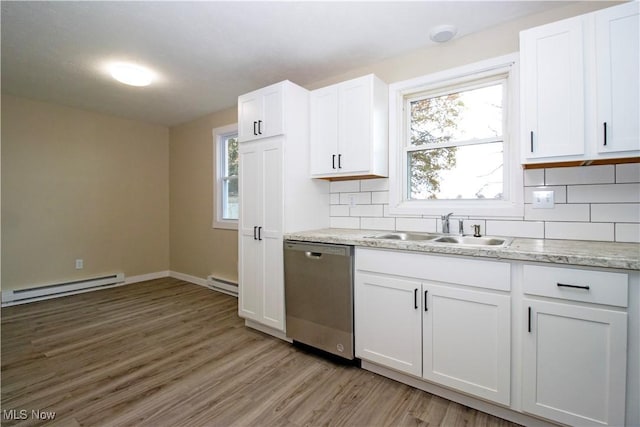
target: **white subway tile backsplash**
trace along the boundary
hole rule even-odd
[[[635,183],[640,182],[640,163],[630,163],[626,164],[620,164],[616,165],[616,183]]]
[[[408,218],[400,217],[396,219],[396,231],[421,232],[436,232],[436,219],[418,218]]]
[[[360,191],[385,191],[389,189],[389,178],[378,178],[376,179],[366,179],[360,181]]]
[[[591,204],[591,222],[619,222],[640,223],[640,204],[626,203],[619,203],[615,204]]]
[[[359,205],[350,208],[350,216],[355,217],[353,216],[362,217],[383,217],[383,205]]]
[[[366,217],[362,217],[361,220],[361,229],[382,230],[395,230],[395,224],[396,218],[384,218]]]
[[[545,169],[545,185],[587,184],[602,184],[615,182],[615,165],[600,165],[596,166],[568,167]]]
[[[617,242],[640,243],[640,224],[636,223],[632,224],[630,223],[619,223],[615,225],[615,236]]]
[[[389,192],[387,191],[375,191],[371,193],[371,202],[374,204],[388,204],[389,200]]]
[[[594,185],[584,185],[568,186],[567,193],[567,203],[629,203],[640,202],[640,184],[632,183],[626,183],[624,184]]]
[[[360,227],[360,218],[356,217],[330,217],[330,227],[334,228],[338,228],[359,229]]]
[[[530,221],[583,221],[588,222],[590,217],[589,206],[588,204],[557,204],[551,209],[534,209],[533,205],[527,204],[525,207],[525,220]]]
[[[331,205],[330,208],[330,216],[333,217],[346,217],[350,216],[349,206],[347,205]]]
[[[481,224],[481,234],[533,238],[566,239],[630,242],[640,242],[640,163],[632,164],[604,165],[562,168],[533,169],[523,170],[524,184],[523,188],[525,205],[524,217],[505,218],[485,216],[464,218],[464,233],[473,234],[472,224]],[[391,214],[389,208],[389,178],[341,181],[331,182],[331,226],[338,228],[354,228],[416,232],[441,232],[441,222],[438,215],[427,215]],[[533,198],[532,193],[538,189],[553,190],[556,206],[552,209],[532,209]],[[451,218],[450,232],[458,233],[458,218]],[[351,197],[356,206],[349,205]]]
[[[544,177],[545,175],[545,169],[525,169],[524,172],[524,186],[541,186],[545,185]]]
[[[330,186],[330,193],[353,192],[360,192],[360,180],[346,180],[344,181],[331,181]]]
[[[371,192],[362,192],[360,193],[340,193],[340,204],[346,205],[350,205],[352,198],[355,205],[371,204]]]
[[[567,203],[566,192],[566,186],[540,186],[538,187],[524,187],[524,199],[525,203],[533,203],[533,192],[542,190],[547,191],[554,191],[554,203]]]
[[[529,238],[544,238],[544,222],[538,221],[499,221],[496,220],[492,221],[486,221],[486,235],[506,236]]]
[[[545,238],[554,239],[588,240],[603,241],[614,241],[614,223],[583,223],[561,222],[545,222]]]

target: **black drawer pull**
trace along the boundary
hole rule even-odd
[[[608,145],[607,144],[607,124],[608,123],[604,122],[604,146]]]
[[[253,236],[254,240],[257,240],[257,228],[259,227],[255,226],[253,228]]]
[[[424,302],[425,312],[428,311],[427,299],[428,291],[429,290],[425,290],[424,293]]]
[[[589,290],[591,288],[587,285],[573,285],[569,284],[557,283],[557,286],[560,287],[572,288],[579,289]]]
[[[416,287],[414,290],[414,309],[418,309],[418,305],[417,298],[418,289]]]
[[[534,133],[532,130],[530,133],[530,150],[533,154],[534,149],[533,145],[534,143],[533,138],[534,140]]]
[[[336,169],[335,163],[336,157],[335,153],[333,156],[332,154],[332,168],[335,169]]]
[[[529,305],[528,310],[528,332],[531,333],[531,308]]]

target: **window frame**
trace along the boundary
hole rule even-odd
[[[523,172],[519,160],[519,144],[517,138],[519,134],[519,88],[518,53],[499,57],[412,79],[391,84],[389,90],[389,213],[393,215],[429,215],[438,216],[452,212],[456,215],[480,217],[521,218],[524,214],[523,191]],[[503,131],[504,164],[503,199],[421,200],[413,200],[409,198],[407,153],[411,151],[406,149],[410,125],[407,120],[405,110],[407,99],[416,98],[419,94],[428,93],[438,94],[468,84],[470,88],[474,83],[493,80],[497,81],[506,78],[503,111],[504,126]]]
[[[213,129],[213,140],[214,154],[213,165],[214,163],[213,177],[215,184],[213,187],[213,213],[214,211],[212,228],[238,230],[238,219],[227,219],[223,218],[224,210],[224,180],[230,178],[222,173],[226,170],[226,156],[225,143],[230,136],[234,135],[238,138],[238,123],[220,127]]]

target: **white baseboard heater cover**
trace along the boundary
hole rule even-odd
[[[2,306],[20,304],[54,298],[109,287],[116,285],[123,284],[125,278],[124,273],[117,273],[115,274],[80,280],[16,290],[2,291]]]
[[[237,283],[235,283],[214,277],[215,276],[208,276],[207,279],[206,286],[214,290],[233,296],[238,297],[238,287]]]

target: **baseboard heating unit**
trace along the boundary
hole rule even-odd
[[[124,273],[119,273],[108,275],[85,279],[62,283],[47,285],[24,289],[2,291],[2,306],[7,306],[55,298],[114,286],[124,284],[125,278]]]
[[[233,296],[238,297],[238,287],[237,283],[235,283],[214,277],[215,276],[208,276],[207,279],[206,286],[214,290]]]

